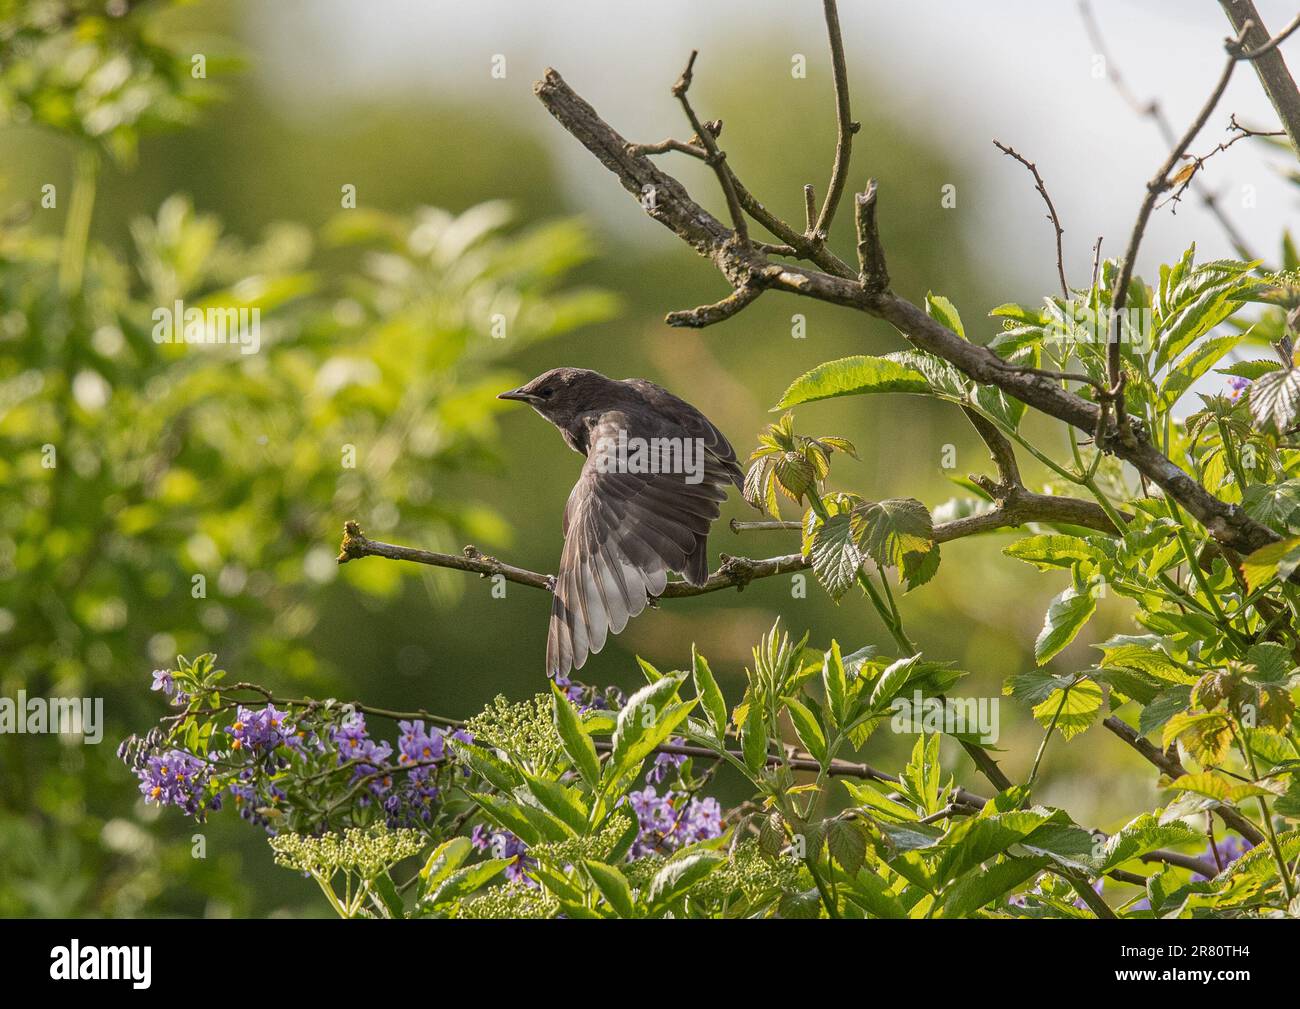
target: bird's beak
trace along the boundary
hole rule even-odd
[[[524,391],[523,387],[512,390],[506,391],[499,394],[495,397],[501,400],[509,400],[525,402],[530,402],[533,397],[528,393]]]

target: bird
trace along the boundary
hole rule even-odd
[[[743,472],[732,446],[720,430],[696,408],[655,383],[639,378],[615,380],[593,370],[558,366],[519,387],[499,394],[498,398],[526,403],[559,430],[569,447],[587,457],[565,506],[562,527],[564,542],[554,588],[546,651],[546,670],[550,677],[562,677],[579,668],[665,589],[670,571],[696,587],[708,581],[707,535],[731,484],[743,492]]]

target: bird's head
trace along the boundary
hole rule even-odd
[[[531,405],[541,416],[562,429],[568,427],[578,414],[601,406],[610,387],[616,384],[602,374],[587,369],[561,367],[547,371],[519,387],[499,394],[498,399],[520,401]]]

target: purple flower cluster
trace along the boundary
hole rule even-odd
[[[363,713],[353,712],[344,718],[340,725],[331,730],[331,739],[338,748],[338,761],[340,765],[355,760],[352,783],[374,775],[367,787],[372,796],[383,797],[391,788],[394,780],[387,762],[393,752],[390,744],[382,741],[377,743],[370,738]],[[360,801],[360,805],[366,805],[370,799],[363,796]]]
[[[537,863],[527,856],[527,845],[509,831],[497,830],[479,824],[474,827],[471,836],[471,842],[481,850],[486,850],[493,858],[511,858],[515,860],[505,868],[505,877],[512,881],[522,880],[529,885],[537,885],[527,874],[527,870]]]
[[[1244,392],[1250,387],[1251,381],[1243,377],[1231,376],[1227,380],[1228,391],[1228,399],[1233,402],[1239,401]]]
[[[208,765],[198,757],[180,750],[174,749],[150,755],[136,771],[140,784],[140,790],[147,802],[175,806],[201,819],[207,812],[221,809],[221,795],[207,797],[206,792]]]
[[[443,761],[445,748],[443,733],[435,727],[427,732],[423,720],[399,721],[398,764],[410,768],[398,786],[384,801],[389,827],[413,826],[431,822],[433,817],[433,804],[440,791],[435,783],[437,769],[430,761]]]
[[[292,727],[286,724],[286,714],[269,704],[260,709],[252,709],[242,706],[238,707],[235,720],[226,732],[232,739],[231,748],[236,751],[247,751],[256,754],[273,751],[293,738]]]
[[[630,851],[630,858],[636,858],[656,851],[662,853],[675,850],[686,845],[720,836],[723,831],[721,806],[716,799],[709,797],[702,799],[668,791],[659,797],[653,785],[648,785],[642,790],[628,792],[627,801],[638,819],[639,834]]]

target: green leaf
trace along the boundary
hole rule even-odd
[[[588,823],[589,812],[576,789],[568,787],[556,781],[551,781],[529,774],[525,774],[528,789],[539,804],[568,827],[578,836],[585,834]]]
[[[651,881],[648,897],[652,910],[659,911],[665,909],[689,891],[691,887],[705,878],[726,859],[724,855],[712,851],[702,850],[675,857],[662,867]]]
[[[819,891],[814,887],[803,891],[783,893],[778,903],[778,914],[782,919],[797,920],[806,920],[815,919],[820,916],[821,902]]]
[[[1073,640],[1095,612],[1097,602],[1094,588],[1090,586],[1081,589],[1073,584],[1053,599],[1046,614],[1043,628],[1035,642],[1035,657],[1039,665],[1043,665],[1067,646]]]
[[[1012,893],[1041,871],[1047,859],[1004,858],[981,872],[968,873],[944,890],[943,900],[936,913],[936,917],[952,919],[968,918],[981,908],[993,901],[1002,902],[1006,895]]]
[[[1156,731],[1166,724],[1173,716],[1188,710],[1191,705],[1191,685],[1176,685],[1163,690],[1144,706],[1139,717],[1138,729],[1143,736]]]
[[[682,681],[682,675],[671,674],[634,692],[619,712],[612,742],[612,757],[606,770],[611,779],[619,777],[634,761],[637,744],[644,740],[661,722],[665,710],[675,697]]]
[[[774,410],[779,410],[804,403],[838,397],[879,393],[903,393],[924,394],[930,391],[926,377],[916,369],[885,357],[853,356],[820,364],[795,380],[786,390]]]
[[[849,516],[845,514],[831,515],[817,530],[812,541],[811,557],[814,573],[829,595],[837,602],[855,582],[857,573],[862,563],[862,556],[854,539]]]
[[[1033,716],[1045,729],[1056,719],[1056,729],[1066,741],[1088,728],[1099,714],[1103,700],[1101,688],[1092,680],[1078,680],[1068,691],[1060,690],[1055,691],[1033,709]]]
[[[870,702],[870,708],[877,711],[885,708],[908,683],[921,658],[921,653],[897,660],[883,670],[872,691]]]
[[[881,566],[899,567],[908,553],[927,553],[933,546],[933,528],[930,513],[922,503],[916,499],[906,498],[864,503],[853,510],[852,519],[856,539],[865,551]]]
[[[965,333],[963,325],[957,310],[950,300],[945,297],[927,292],[925,303],[927,315],[965,340]]]
[[[1253,381],[1247,393],[1247,403],[1256,425],[1262,428],[1271,427],[1279,433],[1284,432],[1294,423],[1300,410],[1300,368],[1293,367],[1268,373]]]
[[[844,895],[868,914],[875,918],[890,919],[903,919],[907,917],[907,911],[897,896],[891,891],[888,883],[869,867],[863,867],[853,877],[844,890]]]
[[[1108,839],[1098,867],[1098,872],[1108,872],[1128,861],[1158,848],[1190,844],[1201,844],[1204,835],[1180,822],[1162,824],[1150,813],[1142,813]]]
[[[617,867],[596,861],[588,860],[583,863],[601,895],[620,917],[626,919],[635,917],[635,907],[630,886],[625,876]]]
[[[757,775],[765,766],[767,754],[767,737],[762,705],[751,700],[742,729],[741,737],[743,758],[746,766],[753,775]]]
[[[830,855],[852,876],[863,866],[866,855],[867,841],[857,818],[833,820],[829,827],[827,834],[827,844]]]
[[[462,864],[474,849],[469,838],[458,836],[450,839],[437,847],[430,855],[419,874],[425,892],[436,886]]]
[[[1268,788],[1249,782],[1231,782],[1210,770],[1192,774],[1185,774],[1174,780],[1169,787],[1180,792],[1189,792],[1226,803],[1238,803],[1245,799],[1259,796],[1271,798],[1279,794],[1282,790],[1280,785],[1273,788]]]
[[[1195,381],[1203,375],[1238,343],[1242,338],[1240,334],[1233,334],[1201,342],[1189,353],[1173,364],[1160,386],[1160,408],[1168,411]]]
[[[833,727],[844,724],[848,711],[847,699],[848,685],[842,657],[838,643],[833,638],[830,650],[825,651],[822,673],[823,686]]]
[[[1300,523],[1300,480],[1290,479],[1276,484],[1254,484],[1246,488],[1243,496],[1242,505],[1250,517],[1283,535],[1299,531],[1294,526]]]
[[[1241,569],[1243,576],[1252,592],[1276,577],[1286,581],[1300,566],[1300,535],[1267,545],[1253,552],[1242,560]]]
[[[1077,562],[1095,560],[1100,556],[1099,550],[1082,537],[1062,534],[1042,534],[1025,537],[1003,548],[1004,555],[1032,564],[1041,571],[1065,568],[1070,570]]]
[[[807,707],[794,698],[789,698],[784,701],[799,740],[807,751],[821,764],[825,764],[827,759],[827,745],[825,736],[815,717]]]
[[[552,681],[554,720],[566,753],[585,782],[594,789],[600,781],[600,767],[594,743],[563,690]]]
[[[448,876],[432,893],[428,901],[435,905],[460,899],[474,892],[514,862],[515,858],[494,858],[457,870]]]
[[[395,919],[403,919],[405,915],[403,902],[391,878],[387,872],[382,872],[371,880],[369,884],[371,890],[380,900],[389,917]]]
[[[1216,370],[1217,374],[1243,378],[1253,381],[1266,374],[1284,367],[1283,363],[1276,359],[1252,360],[1235,362],[1229,366]]]
[[[724,698],[706,659],[692,646],[692,665],[694,682],[701,707],[720,744],[724,743],[727,726],[727,712]]]
[[[1255,666],[1256,670],[1252,678],[1257,682],[1283,684],[1289,679],[1296,665],[1289,650],[1284,646],[1275,642],[1261,642],[1251,646],[1246,655],[1246,661]]]

